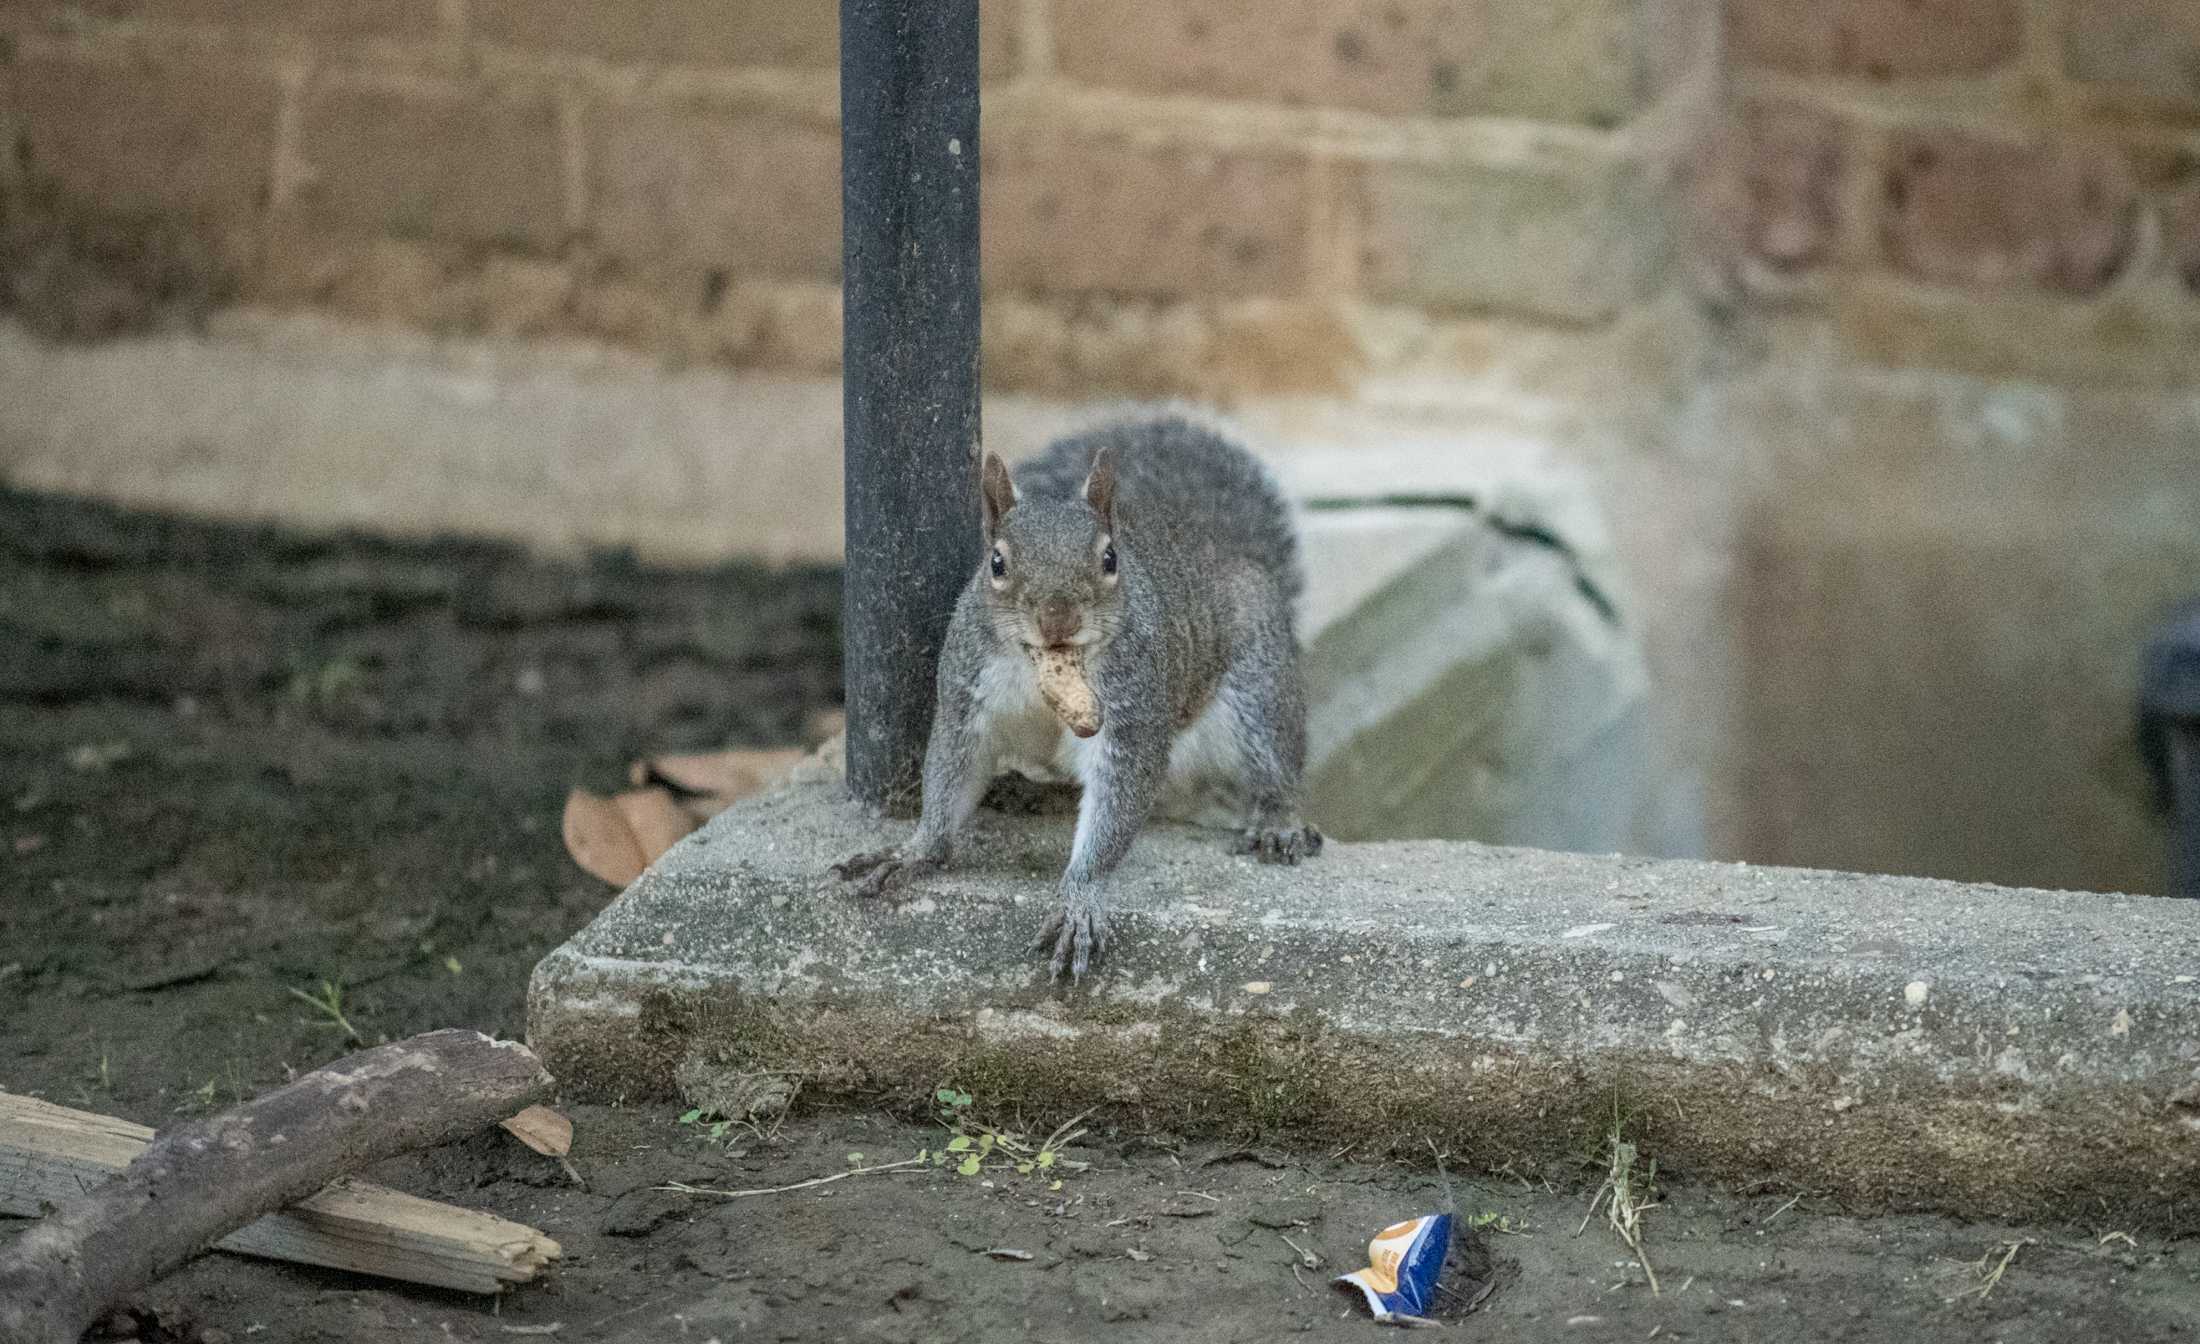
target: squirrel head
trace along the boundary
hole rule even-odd
[[[1028,650],[1078,648],[1086,652],[1105,645],[1120,627],[1122,607],[1121,575],[1114,533],[1115,466],[1111,448],[1098,451],[1080,491],[1071,499],[1023,498],[998,455],[987,453],[982,472],[986,551],[981,573],[988,612],[998,637]]]

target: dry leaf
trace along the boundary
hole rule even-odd
[[[567,850],[585,871],[614,886],[622,888],[632,883],[647,865],[632,826],[619,804],[576,787],[569,795],[561,824]]]
[[[539,1105],[530,1107],[515,1116],[500,1122],[502,1127],[531,1149],[546,1156],[561,1158],[570,1152],[573,1129],[570,1119],[557,1111]]]
[[[658,785],[667,788],[685,811],[699,823],[739,801],[775,785],[810,754],[800,749],[770,749],[762,750],[732,750],[714,753],[664,756],[633,763],[628,775],[635,785]]]
[[[632,831],[645,866],[651,863],[694,830],[699,823],[663,788],[647,788],[618,794],[613,800],[623,814]]]
[[[812,754],[799,748],[663,756],[633,763],[628,775],[635,788],[608,799],[576,788],[568,797],[563,823],[565,843],[580,867],[619,888],[631,884],[650,864],[704,822],[733,803],[771,787]]]

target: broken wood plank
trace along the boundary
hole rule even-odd
[[[562,1254],[558,1243],[528,1225],[345,1178],[284,1211],[267,1215],[215,1243],[223,1250],[469,1292],[496,1293],[508,1285],[530,1282],[544,1265]],[[153,1129],[127,1121],[0,1091],[0,1216],[37,1217],[46,1207],[80,1196],[128,1165],[152,1141]]]
[[[358,1222],[358,1198],[330,1188],[336,1179],[394,1153],[440,1144],[490,1126],[550,1094],[555,1082],[526,1047],[467,1031],[436,1031],[353,1054],[219,1114],[159,1130],[122,1169],[98,1178],[68,1149],[73,1187],[31,1228],[0,1248],[0,1338],[15,1344],[71,1344],[107,1304],[152,1282],[204,1248],[305,1200],[327,1197],[340,1216],[348,1203],[358,1258],[392,1268],[420,1264],[402,1226]],[[533,1244],[531,1234],[466,1249],[480,1267]],[[113,1155],[127,1135],[108,1117],[94,1117],[90,1149]],[[56,1141],[52,1116],[16,1127],[45,1149]],[[440,1215],[414,1212],[415,1229],[436,1226]]]

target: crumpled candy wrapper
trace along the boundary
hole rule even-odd
[[[1453,1215],[1445,1213],[1414,1218],[1382,1229],[1369,1244],[1370,1267],[1339,1276],[1334,1282],[1353,1286],[1362,1293],[1377,1323],[1427,1324],[1436,1299],[1437,1284],[1449,1247]]]

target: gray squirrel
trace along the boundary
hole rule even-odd
[[[1284,500],[1260,462],[1220,433],[1178,414],[1154,412],[1061,438],[1012,473],[994,453],[982,462],[983,558],[952,615],[939,663],[935,713],[924,765],[921,817],[914,835],[898,848],[855,855],[832,872],[876,897],[945,866],[1000,763],[1019,750],[1055,754],[1083,787],[1059,911],[1046,922],[1033,950],[1051,951],[1050,976],[1081,979],[1107,942],[1107,884],[1168,783],[1220,778],[1242,799],[1245,820],[1235,848],[1266,862],[1292,864],[1320,852],[1323,837],[1300,817],[1307,729],[1292,604],[1302,589],[1297,543]],[[1099,720],[1072,733],[1040,695],[1039,665],[1045,658],[1080,656]]]

